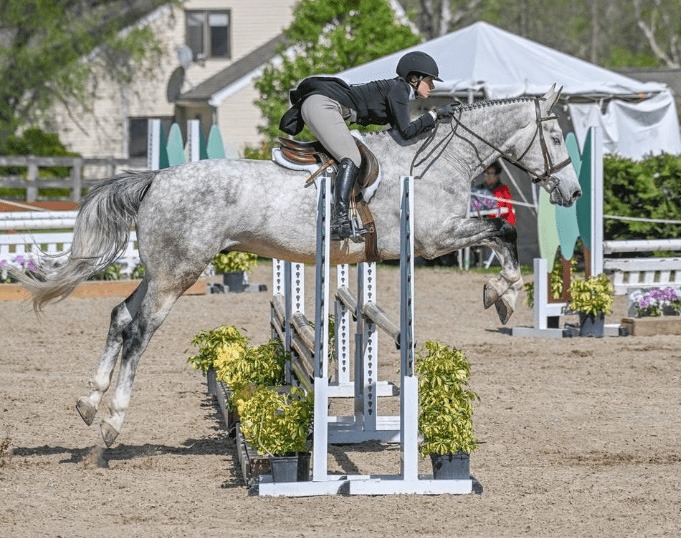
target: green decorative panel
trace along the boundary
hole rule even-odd
[[[210,130],[207,147],[207,158],[212,159],[220,159],[226,157],[223,141],[219,130],[217,125],[213,125]]]
[[[554,205],[550,203],[549,196],[545,190],[540,189],[539,194],[539,205],[537,221],[538,223],[538,237],[540,256],[547,260],[547,267],[553,267],[556,253],[560,243],[556,225],[556,210]]]
[[[184,145],[180,129],[177,124],[173,124],[171,127],[168,139],[167,149],[169,166],[175,166],[186,163],[186,160]]]
[[[579,230],[579,235],[587,248],[591,249],[591,235],[592,224],[591,220],[592,202],[592,179],[591,174],[592,166],[591,143],[591,130],[588,130],[583,149],[581,167],[579,175],[579,181],[582,191],[582,195],[577,201],[577,218]]]
[[[556,206],[556,226],[559,239],[561,254],[564,259],[571,259],[574,254],[574,250],[579,234],[576,204],[568,208],[560,206]],[[581,165],[581,158],[577,142],[573,133],[569,133],[566,138],[566,143],[567,149],[577,176],[579,176]]]

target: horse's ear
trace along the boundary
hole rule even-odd
[[[556,86],[555,82],[548,91],[541,99],[546,102],[546,109],[549,110],[552,108],[557,101],[562,91],[562,86],[556,90]]]

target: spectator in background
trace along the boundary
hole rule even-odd
[[[495,161],[485,169],[485,186],[491,191],[493,196],[498,199],[496,204],[501,210],[501,218],[504,218],[510,224],[515,226],[516,222],[515,210],[512,203],[511,193],[509,187],[501,182],[500,176],[502,171],[502,167],[499,161]],[[497,215],[489,215],[488,218],[495,218]]]

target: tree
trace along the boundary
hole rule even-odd
[[[676,68],[681,67],[681,45],[678,40],[681,32],[681,23],[678,16],[681,2],[677,0],[667,0],[663,2],[659,0],[634,0],[633,5],[636,22],[655,57],[667,67]]]
[[[259,128],[260,133],[266,136],[268,142],[282,134],[278,129],[279,120],[289,106],[288,93],[301,80],[309,75],[325,73],[335,73],[354,66],[362,64],[418,43],[420,39],[409,27],[396,21],[395,12],[391,9],[388,0],[301,0],[294,10],[294,21],[284,32],[289,44],[280,53],[275,61],[270,63],[256,83],[261,98],[256,102],[268,124]]]
[[[3,0],[0,4],[0,78],[3,82],[0,86],[0,138],[13,134],[20,127],[30,126],[57,101],[67,104],[74,101],[84,104],[87,99],[87,82],[92,70],[89,61],[83,60],[99,46],[109,75],[124,81],[130,65],[160,54],[158,42],[147,28],[134,29],[121,36],[120,31],[163,4],[175,3],[177,0]]]

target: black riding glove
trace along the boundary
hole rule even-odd
[[[442,105],[435,108],[434,111],[438,119],[446,119],[450,118],[454,115],[459,104],[453,103]]]

